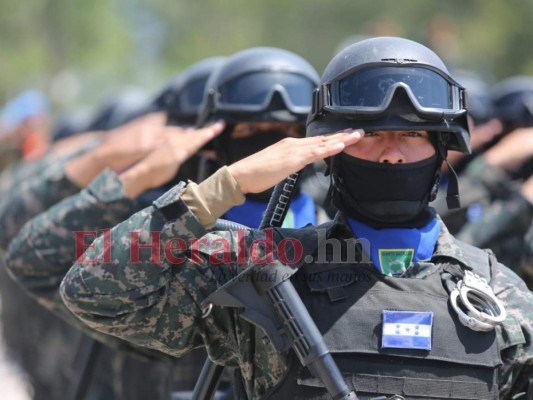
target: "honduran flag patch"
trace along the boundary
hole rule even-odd
[[[383,319],[382,348],[391,348],[412,349],[431,350],[432,325],[433,319],[433,312],[427,312],[395,311],[383,310]]]

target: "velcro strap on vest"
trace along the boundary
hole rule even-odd
[[[498,399],[498,390],[497,386],[488,387],[486,383],[444,379],[434,379],[363,374],[354,374],[352,375],[344,375],[345,381],[349,388],[356,391],[359,396],[367,393],[389,395],[398,395],[405,396],[410,399],[456,399],[469,400],[488,399],[493,400]],[[323,383],[315,378],[309,378],[307,379],[298,379],[298,385],[314,387],[323,387]]]
[[[362,392],[391,394],[398,394],[409,398],[413,398],[456,399],[497,399],[497,387],[490,388],[484,383],[467,382],[455,380],[437,379],[424,379],[408,377],[378,376],[376,375],[356,374],[352,378],[352,382],[358,392]]]

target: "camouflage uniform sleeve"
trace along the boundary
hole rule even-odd
[[[95,339],[114,349],[142,359],[163,361],[171,359],[167,355],[133,345],[123,340],[97,332],[84,324],[66,308],[59,294],[59,286],[62,279],[76,258],[76,237],[73,231],[97,231],[104,227],[111,227],[133,213],[137,208],[136,202],[123,197],[122,186],[116,175],[110,171],[105,171],[86,188],[79,193],[64,200],[28,222],[12,242],[5,260],[11,275],[42,305],[56,314],[68,323]]]
[[[65,163],[72,159],[93,149],[98,146],[99,141],[96,139],[87,142],[80,148],[72,153],[60,156],[52,152],[49,153],[40,159],[35,161],[31,161],[21,160],[11,166],[0,174],[0,194],[5,198],[12,193],[20,190],[26,188],[35,176],[42,176],[43,171],[45,171],[56,164]]]
[[[227,365],[239,365],[235,310],[215,310],[203,320],[200,303],[222,284],[238,273],[239,267],[227,258],[236,259],[239,239],[239,232],[220,232],[208,233],[180,198],[185,186],[182,182],[155,201],[154,205],[135,214],[112,229],[108,237],[100,236],[70,270],[61,284],[61,295],[68,308],[91,327],[100,331],[127,339],[137,344],[153,348],[179,357],[189,350],[206,344],[211,358]],[[217,265],[213,265],[215,253],[221,256]]]
[[[502,326],[497,328],[499,345],[503,364],[501,368],[500,379],[500,398],[507,399],[527,388],[528,381],[533,375],[533,296],[524,283],[516,274],[506,267],[499,263],[492,266],[492,279],[491,284],[497,297],[503,302],[507,312],[507,317]]]
[[[6,248],[13,237],[15,236],[25,223],[35,216],[43,212],[61,200],[78,192],[81,189],[73,183],[64,175],[62,166],[55,166],[42,175],[33,177],[28,185],[23,189],[18,191],[0,204],[0,248]]]
[[[10,165],[5,169],[1,171],[0,176],[0,192],[2,199],[5,198],[8,192],[13,186],[14,179],[21,174],[20,170],[23,170],[29,166],[32,166],[36,163],[30,163],[20,160]]]
[[[10,140],[0,140],[0,171],[3,171],[8,168],[19,160],[21,156],[21,152],[14,142]]]
[[[481,219],[467,223],[456,236],[458,239],[482,248],[491,247],[499,240],[506,237],[519,235],[521,238],[526,233],[533,215],[533,206],[519,192],[515,192],[509,199],[498,200],[494,202],[485,210]]]
[[[89,186],[77,194],[65,199],[26,223],[11,243],[5,258],[5,263],[12,276],[28,291],[36,297],[45,306],[50,309],[61,309],[62,303],[57,294],[60,282],[70,267],[83,252],[85,239],[93,240],[103,229],[110,228],[133,214],[139,208],[136,202],[124,196],[122,185],[117,175],[110,170],[106,170],[93,180]]]
[[[0,249],[6,249],[12,239],[27,221],[46,210],[61,200],[77,193],[81,189],[65,176],[64,165],[70,160],[94,148],[99,142],[91,141],[73,153],[60,157],[52,153],[34,163],[24,163],[10,172],[7,176],[2,175],[1,184],[5,194],[0,205]]]
[[[499,196],[504,188],[502,188],[509,180],[509,176],[504,169],[488,164],[482,156],[475,159],[465,170],[463,175],[467,180],[464,182],[471,182],[476,185],[484,188],[486,192],[491,194],[495,197]]]

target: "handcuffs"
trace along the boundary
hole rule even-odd
[[[502,302],[497,298],[485,279],[472,272],[467,270],[464,275],[463,279],[459,281],[450,294],[450,300],[453,308],[456,312],[461,323],[465,326],[476,331],[491,331],[498,325],[503,323],[507,314]]]

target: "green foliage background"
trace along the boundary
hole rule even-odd
[[[4,102],[21,90],[28,88],[38,88],[51,95],[56,109],[62,109],[76,103],[94,104],[124,85],[136,85],[153,92],[174,74],[199,59],[215,55],[227,55],[246,47],[264,45],[283,47],[304,56],[321,72],[341,42],[351,35],[399,35],[428,44],[451,65],[478,71],[491,83],[512,75],[533,73],[533,0],[332,0],[326,1],[304,0],[22,0],[0,0],[0,102]]]

